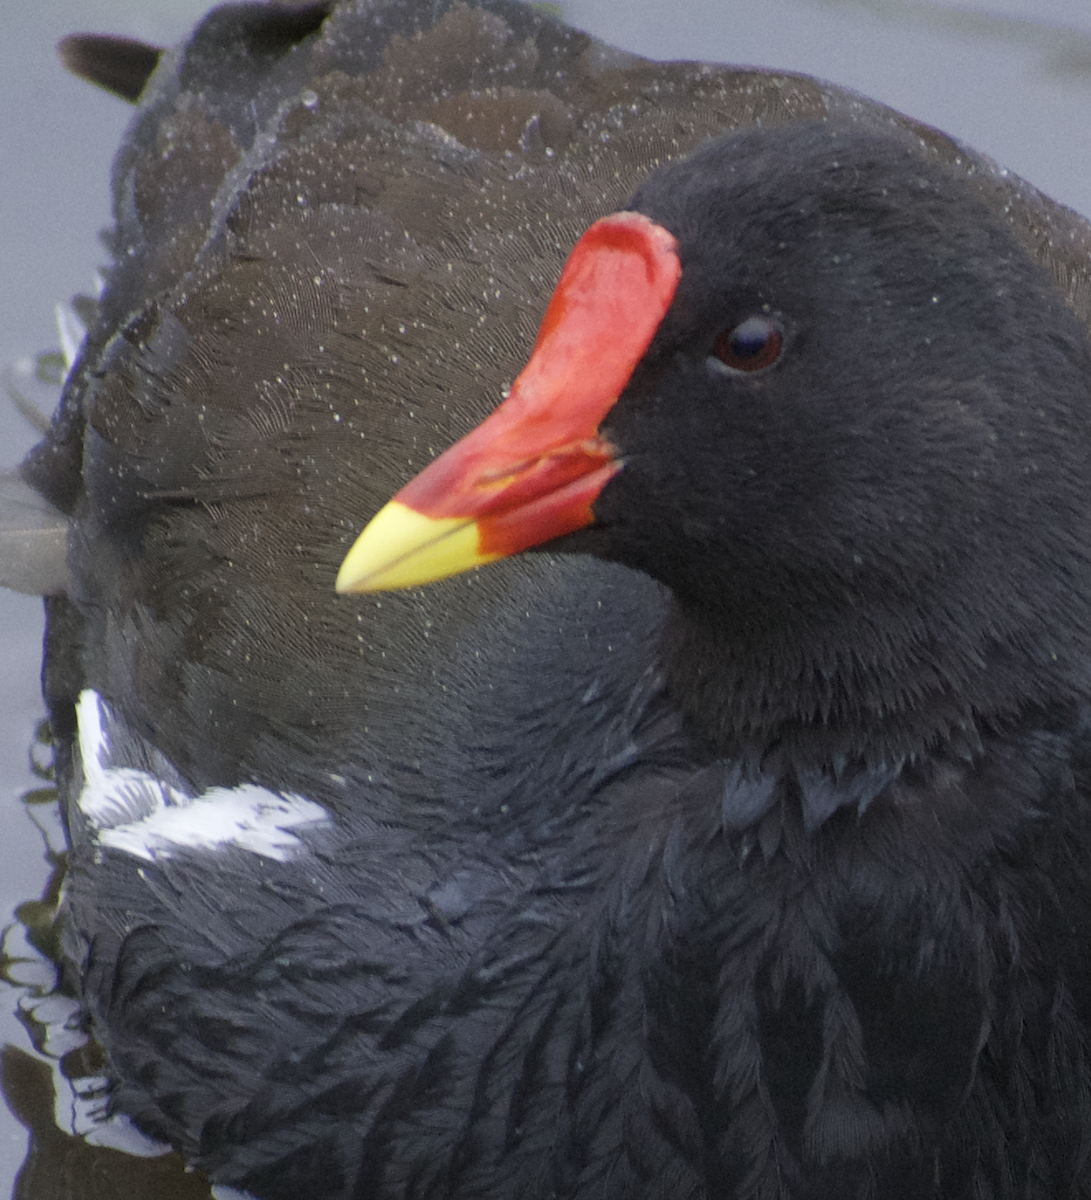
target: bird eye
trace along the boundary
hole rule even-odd
[[[780,356],[783,345],[783,333],[777,321],[765,316],[753,316],[722,332],[716,339],[713,348],[714,356],[731,370],[749,373],[760,371],[772,366]]]

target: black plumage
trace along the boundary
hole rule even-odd
[[[594,507],[603,528],[577,536],[592,551],[647,571],[670,588],[676,601],[675,689],[720,753],[789,749],[801,763],[824,767],[838,753],[899,763],[1038,705],[1084,697],[1091,647],[1081,596],[1087,592],[1089,504],[1085,482],[1091,437],[1087,329],[1040,267],[964,185],[891,138],[802,124],[785,131],[746,135],[715,144],[642,186],[632,204],[679,236],[682,277],[674,303],[625,395],[603,425],[626,464]],[[752,313],[773,313],[785,332],[781,358],[766,371],[726,370],[709,348]]]
[[[69,596],[51,599],[45,673],[73,837],[67,936],[89,1014],[109,1057],[115,1106],[223,1182],[264,1197],[1047,1197],[1089,1195],[1091,932],[1087,534],[1089,227],[944,135],[809,78],[632,59],[529,9],[496,0],[482,5],[396,2],[304,10],[296,25],[243,5],[214,16],[152,79],[116,167],[115,270],[50,435],[23,470],[71,519]],[[594,507],[599,523],[554,546],[421,591],[358,599],[333,595],[334,573],[364,518],[492,407],[525,358],[566,252],[591,220],[631,203],[678,236],[683,275],[670,313],[603,428],[626,462]],[[179,845],[144,858],[111,845],[79,800],[93,773],[74,742],[77,695],[101,695],[112,766],[153,774],[184,795],[247,785],[312,799],[330,812],[284,857]],[[755,313],[773,314],[785,340],[778,362],[751,376],[709,366],[720,337]]]

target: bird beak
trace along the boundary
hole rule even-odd
[[[419,586],[525,550],[593,524],[593,503],[622,465],[615,448],[600,436],[599,428],[641,360],[673,298],[681,272],[674,236],[639,213],[623,212],[599,220],[580,239],[569,258],[545,314],[528,363],[514,383],[508,398],[479,426],[445,452],[404,487],[367,525],[342,563],[335,586],[339,592],[374,592]]]

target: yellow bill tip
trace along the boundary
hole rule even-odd
[[[478,527],[472,518],[430,518],[396,501],[391,501],[376,515],[359,536],[341,565],[335,585],[338,593],[391,591],[421,586],[496,560],[501,555],[480,553]]]

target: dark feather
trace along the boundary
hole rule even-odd
[[[109,286],[50,433],[24,466],[25,478],[72,519],[70,595],[51,599],[45,676],[73,836],[67,940],[94,1027],[109,1056],[114,1104],[220,1181],[265,1197],[635,1198],[1036,1198],[1090,1196],[1091,850],[1086,523],[1088,225],[964,146],[860,97],[800,76],[635,59],[519,4],[382,1],[365,5],[235,6],[210,16],[144,100],[115,165],[117,221]],[[870,217],[893,225],[958,217],[936,250],[972,247],[975,265],[952,266],[953,307],[935,320],[936,354],[959,360],[964,312],[993,314],[961,383],[1005,432],[1004,465],[967,540],[944,518],[978,491],[929,485],[931,522],[901,541],[887,583],[844,600],[854,547],[812,536],[831,399],[745,427],[739,462],[777,451],[796,498],[764,479],[765,544],[745,540],[733,571],[685,556],[670,461],[620,475],[602,513],[624,525],[634,482],[658,539],[579,543],[627,566],[584,555],[530,555],[417,593],[336,598],[333,575],[360,526],[404,481],[488,413],[522,365],[568,249],[591,220],[631,203],[686,224],[715,137],[771,138],[750,203],[752,294],[777,281],[765,232],[813,146],[832,131],[935,193],[927,214],[865,188]],[[101,841],[80,804],[74,704],[85,688],[105,699],[114,765],[155,774],[186,795],[247,784],[321,803],[331,820],[299,831],[296,858],[182,848],[148,861]],[[949,395],[935,390],[871,412],[880,473],[945,455],[982,431],[958,426]],[[685,346],[686,290],[617,412],[618,434],[668,445],[690,424],[698,475],[715,451],[692,412],[640,407]],[[998,251],[989,280],[1012,299],[977,307],[976,273]],[[844,341],[869,344],[866,290]],[[900,531],[864,527],[873,561]],[[855,204],[852,181],[833,182],[826,208]],[[938,423],[923,447],[908,426],[923,413]],[[1010,392],[1017,371],[1041,382],[1041,396]],[[724,635],[723,612],[750,604],[748,620]],[[1020,493],[1011,474],[1033,461],[1039,474]],[[727,601],[704,621],[711,576]],[[887,379],[893,364],[879,353],[863,377]],[[921,607],[895,587],[927,578]],[[863,386],[847,361],[840,396]],[[726,646],[746,653],[712,673]]]

